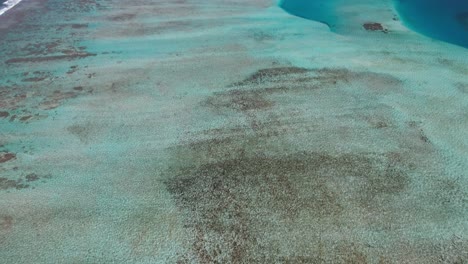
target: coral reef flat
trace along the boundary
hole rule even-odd
[[[342,1],[341,19],[325,20],[315,16],[304,19],[272,0],[132,0],[24,0],[0,17],[0,263],[425,263],[465,263],[468,259],[468,65],[466,48],[428,37],[406,28],[390,1]]]

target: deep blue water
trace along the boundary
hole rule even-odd
[[[408,27],[418,32],[426,35],[430,37],[438,39],[468,48],[468,0],[397,0],[395,6],[400,16]]]
[[[400,17],[406,26],[415,31],[430,37],[462,46],[468,48],[468,0],[387,0],[389,6],[394,6]],[[292,14],[304,18],[322,22],[328,25],[332,31],[336,31],[336,24],[343,25],[352,21],[344,15],[338,12],[336,7],[342,4],[352,5],[353,0],[344,1],[342,0],[281,0],[280,5],[283,9]],[[361,3],[363,1],[355,1]],[[371,0],[368,4],[372,4]]]
[[[280,7],[286,11],[294,15],[308,19],[321,22],[329,26],[332,31],[334,31],[335,25],[338,21],[337,22],[338,18],[334,11],[334,5],[337,4],[333,1],[319,0],[315,1],[299,0],[284,0],[280,2]]]

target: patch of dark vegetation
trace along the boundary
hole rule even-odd
[[[39,108],[43,109],[44,110],[49,110],[54,109],[58,107],[63,104],[63,101],[73,98],[77,97],[78,93],[74,91],[63,92],[58,90],[56,90],[50,95],[46,98],[40,103]]]
[[[88,24],[73,24],[70,26],[74,29],[81,29],[88,28]]]
[[[48,77],[41,76],[43,77],[34,77],[22,79],[23,82],[39,82],[44,80]]]
[[[254,39],[256,41],[260,42],[267,41],[275,39],[275,36],[267,32],[263,31],[253,31],[250,35],[250,37]]]
[[[228,108],[239,111],[245,111],[266,109],[272,107],[273,103],[265,98],[263,94],[259,92],[255,91],[239,90],[232,90],[227,92],[221,93],[217,93],[209,98],[205,101],[205,105],[215,109]]]
[[[307,72],[310,71],[309,69],[297,67],[279,67],[275,68],[271,68],[263,69],[259,70],[241,82],[235,83],[231,86],[240,86],[254,84],[260,84],[266,81],[270,81],[272,79],[280,77],[283,77],[287,75],[296,74],[302,74]]]
[[[334,89],[333,94],[339,89],[362,89],[364,95],[394,91],[401,85],[402,81],[390,75],[372,72],[356,72],[341,68],[306,69],[294,67],[278,67],[259,70],[242,81],[230,85],[228,90],[216,92],[203,101],[203,106],[220,111],[237,111],[243,113],[247,122],[237,125],[206,130],[192,134],[196,139],[179,144],[168,150],[171,161],[165,173],[165,186],[185,216],[186,227],[193,231],[192,244],[187,253],[180,258],[180,263],[363,263],[371,262],[368,253],[362,244],[342,243],[344,236],[338,238],[340,245],[324,245],[328,251],[323,253],[314,242],[310,254],[299,252],[295,255],[286,254],[278,244],[285,242],[272,239],[269,235],[280,235],[282,231],[272,234],[270,230],[280,226],[298,232],[297,227],[304,228],[304,223],[312,223],[303,230],[311,234],[327,233],[322,228],[353,229],[354,221],[366,221],[379,228],[386,228],[387,224],[369,215],[379,215],[384,210],[394,217],[394,209],[387,205],[398,200],[410,191],[411,173],[418,168],[411,154],[407,150],[375,153],[351,152],[329,152],[318,146],[309,148],[295,145],[303,141],[330,139],[323,130],[339,134],[340,128],[349,129],[348,123],[356,124],[358,129],[384,129],[378,133],[401,135],[400,126],[395,126],[389,110],[377,105],[378,111],[368,107],[361,111],[361,106],[350,104],[350,111],[343,117],[328,113],[321,117],[311,117],[308,113],[304,113],[296,102],[308,105],[310,101],[301,99],[306,96],[328,99],[323,91]],[[412,137],[419,136],[418,130],[406,127],[402,135]],[[430,147],[415,140],[418,151],[424,150],[420,146]],[[303,246],[291,241],[291,248]]]
[[[424,131],[421,127],[421,123],[419,122],[413,121],[409,121],[408,124],[409,127],[416,130],[418,135],[419,139],[425,143],[431,143],[430,139],[427,137]]]
[[[26,45],[26,46],[21,49],[27,56],[37,56],[50,54],[56,52],[57,48],[62,44],[62,40],[55,40],[53,41],[46,42],[30,43]]]
[[[14,180],[2,177],[0,179],[0,190],[16,189],[19,190],[28,188],[32,187],[33,189],[35,183],[42,179],[43,180],[53,178],[49,175],[41,175],[41,176],[35,173],[30,173],[25,176],[17,179],[18,180]]]
[[[363,26],[366,30],[373,31],[379,31],[383,30],[383,26],[379,23],[364,23]]]
[[[262,236],[253,227],[268,224],[265,214],[270,218],[294,221],[305,214],[319,221],[330,218],[339,220],[344,210],[344,201],[351,199],[365,209],[377,199],[395,196],[406,190],[410,180],[402,165],[391,160],[385,155],[367,154],[349,154],[333,155],[326,153],[316,153],[302,152],[290,154],[275,153],[276,156],[270,156],[264,148],[257,145],[256,139],[235,139],[228,138],[208,140],[178,147],[177,153],[181,163],[174,166],[167,172],[170,177],[165,183],[169,192],[173,195],[178,205],[188,213],[187,225],[195,230],[197,234],[192,250],[195,257],[200,261],[210,260],[218,263],[233,262],[240,263],[252,261],[262,254],[259,250],[256,238]],[[353,187],[347,186],[350,181],[354,182]]]
[[[6,178],[0,177],[0,190],[16,189],[19,190],[24,189],[29,187],[29,185],[28,184],[24,184],[21,179],[17,180],[11,180]]]
[[[98,54],[90,53],[71,53],[73,54],[61,55],[50,56],[36,57],[16,58],[13,58],[5,61],[6,64],[21,63],[27,63],[44,62],[58,60],[70,60],[83,58],[92,56],[96,56]]]
[[[135,18],[136,16],[136,14],[134,13],[124,13],[126,14],[122,14],[111,16],[108,19],[115,22],[119,22],[131,20]]]
[[[90,134],[90,126],[89,124],[85,124],[83,125],[74,125],[70,126],[67,128],[68,132],[69,132],[78,138],[80,141],[85,143],[88,142]]]
[[[457,177],[447,178],[443,178],[439,179],[434,185],[433,192],[437,198],[434,202],[439,204],[449,213],[446,215],[450,215],[457,211],[453,209],[462,204],[468,204],[468,191],[464,188],[463,181],[463,176],[459,176]]]
[[[379,129],[386,128],[389,126],[385,121],[379,121],[375,123],[374,126],[374,127]]]
[[[363,23],[363,28],[368,31],[380,31],[386,33],[388,33],[388,30],[383,27],[382,24],[374,22]]]
[[[16,158],[16,154],[12,153],[8,153],[9,152],[5,153],[0,153],[0,163],[4,163]]]
[[[463,61],[451,59],[443,58],[438,58],[437,61],[439,63],[446,67],[452,71],[465,75],[468,75],[468,69],[467,65]]]
[[[20,118],[20,121],[25,122],[29,120],[34,116],[31,115],[26,115],[28,116],[24,116]]]
[[[37,174],[33,173],[26,175],[25,179],[26,179],[27,182],[33,182],[39,180],[40,178]]]
[[[78,66],[76,65],[72,65],[74,66],[70,66],[70,68],[67,72],[67,74],[72,74],[76,72],[77,70],[78,72]]]
[[[6,118],[10,115],[9,112],[5,111],[0,111],[0,118]]]
[[[341,83],[355,82],[359,81],[365,83],[367,87],[373,90],[386,89],[400,85],[403,82],[393,76],[386,74],[371,72],[356,72],[343,68],[329,68],[309,69],[294,67],[280,67],[276,68],[269,68],[259,70],[255,73],[242,81],[229,85],[229,87],[252,86],[256,86],[256,91],[273,92],[284,92],[290,90],[322,88],[332,86]],[[269,87],[264,86],[269,85]]]

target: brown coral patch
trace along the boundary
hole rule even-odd
[[[386,33],[388,33],[388,30],[383,27],[382,24],[374,22],[363,23],[363,28],[368,31],[380,31]]]
[[[16,155],[13,153],[0,153],[0,163],[4,163],[11,160],[16,158]]]

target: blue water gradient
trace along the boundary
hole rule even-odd
[[[400,16],[407,26],[412,29],[427,36],[455,44],[468,48],[468,0],[397,0],[395,2],[395,6]]]
[[[394,8],[405,25],[412,30],[430,37],[458,45],[468,48],[468,0],[388,0],[386,4],[390,9]],[[283,0],[278,3],[284,10],[294,15],[308,19],[321,22],[329,26],[331,31],[339,33],[350,33],[353,24],[360,22],[356,17],[372,17],[374,10],[371,5],[381,5],[385,2],[380,2],[357,0],[317,0],[313,1],[307,0]],[[354,6],[359,6],[360,15],[353,12],[345,12],[350,9],[342,7]],[[379,21],[367,21],[370,22],[381,22]]]

